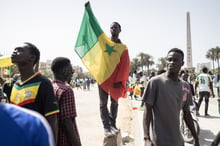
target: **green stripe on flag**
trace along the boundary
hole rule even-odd
[[[103,32],[101,28],[98,23],[98,22],[95,17],[90,6],[90,4],[87,4],[85,8],[85,10],[83,18],[80,29],[77,40],[75,46],[75,50],[79,57],[82,58],[95,44],[98,40],[98,38]]]

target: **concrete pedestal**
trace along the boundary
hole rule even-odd
[[[121,131],[118,131],[120,132],[116,135],[112,136],[104,137],[103,146],[122,146],[122,140]]]

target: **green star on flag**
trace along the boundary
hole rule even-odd
[[[116,52],[116,50],[114,50],[114,47],[116,46],[111,46],[107,44],[106,43],[106,48],[105,53],[106,51],[109,55],[110,57],[112,53],[112,52]]]

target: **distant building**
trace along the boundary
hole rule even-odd
[[[40,71],[43,72],[41,71],[46,72],[50,72],[51,70],[51,68],[52,60],[48,60],[45,62],[40,62],[39,71]]]
[[[201,72],[202,68],[205,67],[207,67],[210,71],[211,67],[211,62],[207,62],[205,63],[198,63],[196,68],[196,72]]]
[[[39,69],[40,72],[44,75],[51,79],[53,79],[53,74],[51,70],[51,68],[52,60],[46,60],[46,62],[40,62]],[[78,66],[72,66],[75,73],[73,74],[73,78],[75,78],[80,72],[82,75],[83,71],[82,67]]]

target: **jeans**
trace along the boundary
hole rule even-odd
[[[108,93],[106,93],[99,85],[98,88],[99,86],[99,90],[100,106],[100,114],[103,125],[105,129],[109,129],[110,127],[111,126],[116,127],[116,120],[118,109],[118,102],[116,101],[111,97],[110,96],[111,100],[110,111],[108,109]]]
[[[208,113],[208,108],[209,100],[210,92],[206,91],[202,91],[200,92],[199,93],[199,97],[198,106],[198,110],[199,110],[201,103],[203,100],[204,97],[205,99],[205,115],[209,114]]]

